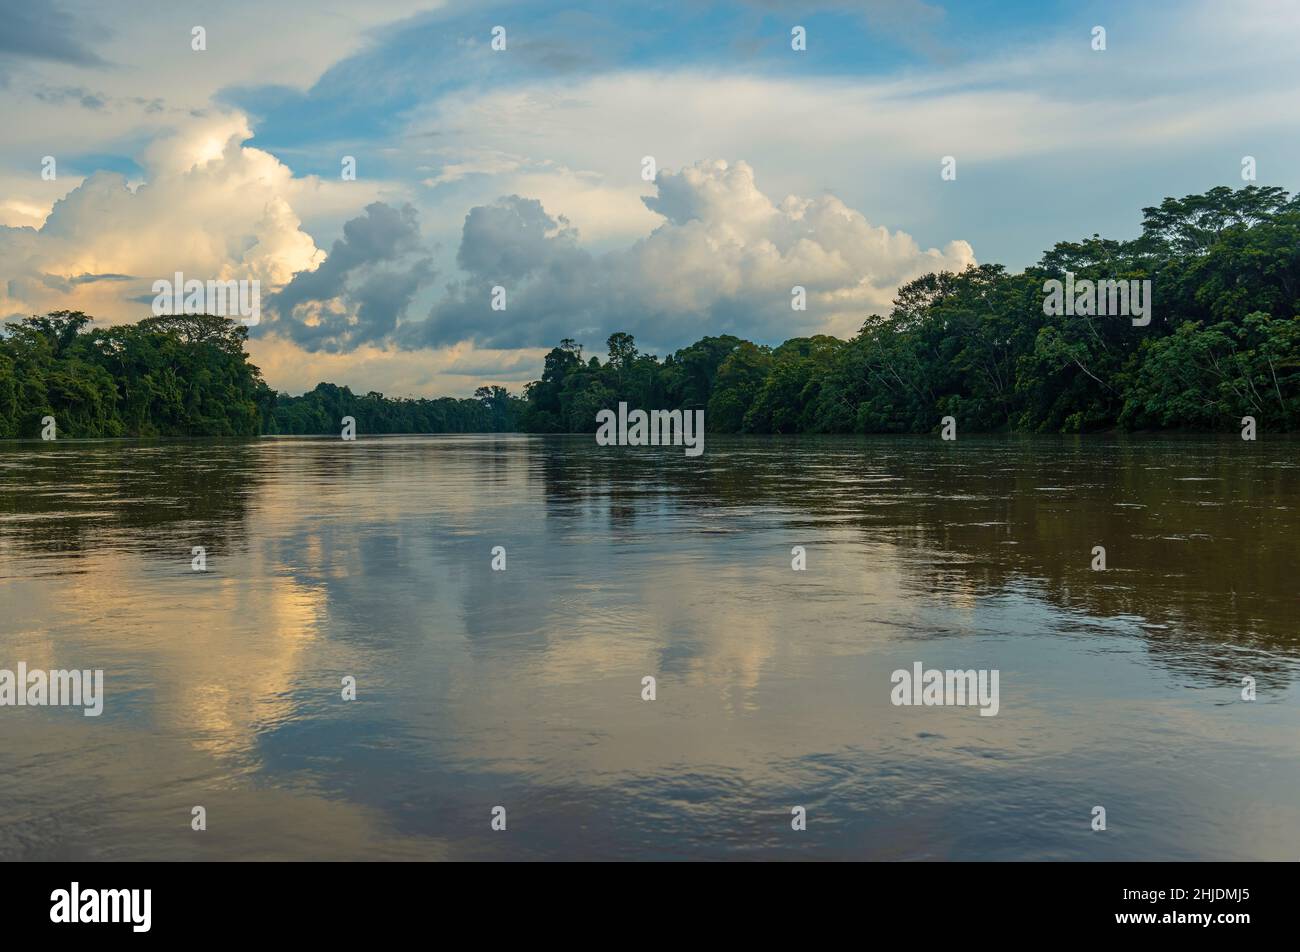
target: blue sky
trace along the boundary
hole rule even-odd
[[[825,0],[821,2],[629,3],[226,2],[219,4],[60,0],[41,8],[0,0],[0,122],[0,317],[77,306],[107,322],[139,319],[153,279],[173,275],[260,280],[265,314],[250,344],[271,385],[297,393],[323,379],[393,394],[467,393],[484,381],[516,387],[539,373],[541,354],[565,335],[599,352],[609,332],[626,329],[659,354],[707,334],[734,333],[767,343],[810,332],[850,336],[870,313],[885,313],[898,285],[928,271],[990,261],[1021,269],[1060,239],[1135,235],[1144,205],[1240,180],[1241,158],[1255,157],[1259,183],[1297,189],[1300,13],[1283,0],[1122,4],[908,0]],[[808,311],[790,312],[791,285],[808,287]],[[507,289],[505,312],[487,306],[494,286]],[[790,49],[794,25],[806,29],[807,51]],[[340,177],[343,156],[356,158],[356,181]],[[943,156],[956,158],[956,180],[940,178]],[[506,50],[491,49],[491,29],[506,28]],[[57,178],[41,177],[44,156],[57,159]],[[1092,28],[1106,28],[1106,50],[1093,49]],[[192,49],[194,27],[203,26],[207,49]],[[656,179],[642,179],[644,157],[654,157]]]

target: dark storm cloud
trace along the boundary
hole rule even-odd
[[[591,308],[600,276],[591,255],[577,245],[577,233],[562,216],[550,217],[539,201],[511,194],[490,205],[473,207],[465,218],[457,261],[467,277],[448,286],[446,297],[434,307],[427,321],[402,327],[398,344],[410,348],[444,345],[471,338],[488,347],[542,346],[546,342],[570,335],[576,320]],[[497,312],[490,307],[494,286],[505,288],[506,310]]]
[[[457,260],[460,267],[474,276],[484,278],[517,279],[571,256],[577,249],[576,234],[562,215],[554,219],[546,213],[540,201],[514,195],[499,199],[494,205],[473,207],[467,215]]]
[[[380,201],[367,206],[363,214],[345,223],[343,238],[335,241],[327,257],[315,270],[298,273],[282,290],[268,301],[269,314],[258,331],[287,337],[309,351],[347,352],[364,343],[378,343],[390,336],[421,286],[432,280],[434,272],[421,240],[415,208],[407,204],[398,210]]]

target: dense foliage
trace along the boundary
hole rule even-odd
[[[850,341],[821,335],[767,347],[731,336],[707,337],[662,359],[639,352],[630,334],[613,334],[604,363],[567,339],[546,355],[541,379],[527,385],[522,401],[500,387],[480,387],[473,398],[394,399],[324,383],[296,398],[269,389],[245,353],[246,328],[220,317],[156,316],[134,324],[92,329],[84,313],[61,311],[7,325],[0,343],[0,438],[37,436],[44,416],[55,416],[60,436],[240,436],[338,432],[342,416],[355,416],[358,432],[593,432],[597,411],[622,401],[641,409],[704,408],[707,429],[717,432],[927,432],[952,414],[965,432],[1003,430],[1073,432],[1107,428],[1235,429],[1248,414],[1267,432],[1300,427],[1300,203],[1279,188],[1219,188],[1145,209],[1142,235],[1133,241],[1093,238],[1057,244],[1037,265],[1014,274],[995,264],[924,276],[901,288],[889,316],[872,315]],[[1044,315],[1044,282],[1071,272],[1079,280],[1146,280],[1153,284],[1152,320],[1143,328],[1120,316]]]
[[[176,436],[254,436],[260,433],[338,433],[342,416],[354,416],[360,433],[511,431],[523,403],[500,387],[480,387],[474,398],[391,399],[375,392],[358,397],[347,388],[323,383],[301,397],[278,394],[267,386],[245,352],[247,328],[222,317],[185,315],[147,318],[135,324],[89,329],[91,318],[79,312],[60,311],[10,324],[0,343],[0,438],[39,436],[44,416],[54,416],[59,437]]]
[[[522,402],[500,386],[478,388],[474,398],[444,398],[429,399],[389,398],[374,391],[358,397],[346,387],[321,382],[315,389],[299,397],[277,394],[270,413],[265,416],[263,432],[283,434],[338,433],[343,416],[354,416],[359,433],[441,433],[508,432],[517,430]]]
[[[623,400],[639,408],[706,408],[706,428],[720,432],[924,432],[936,429],[942,416],[953,415],[965,432],[1006,430],[1072,432],[1109,428],[1238,429],[1242,416],[1253,416],[1261,429],[1276,431],[1300,427],[1300,202],[1279,189],[1250,186],[1237,190],[1222,188],[1145,209],[1142,236],[1127,242],[1100,238],[1058,244],[1035,266],[1013,275],[997,264],[923,276],[900,289],[890,316],[871,316],[850,341],[824,336],[793,339],[772,349],[730,336],[708,337],[663,359],[638,353],[631,336],[612,335],[607,362],[583,359],[580,347],[568,339],[546,356],[542,379],[527,388],[523,428],[534,431],[595,431],[595,411]],[[1068,270],[1079,280],[1151,280],[1153,317],[1147,326],[1134,326],[1128,317],[1044,315],[1044,281],[1064,278]]]
[[[85,437],[140,436],[246,436],[258,433],[263,406],[273,396],[243,351],[247,329],[224,318],[186,315],[148,318],[134,324],[86,330],[92,319],[80,312],[60,311],[8,325],[0,346],[0,437],[32,437],[40,434],[42,417],[54,416],[59,436]]]

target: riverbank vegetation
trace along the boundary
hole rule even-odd
[[[955,416],[962,431],[1083,432],[1102,429],[1237,430],[1243,416],[1253,416],[1263,432],[1300,429],[1300,200],[1277,188],[1249,186],[1217,189],[1145,209],[1142,234],[1129,242],[1099,237],[1059,243],[1032,267],[1014,274],[995,264],[924,276],[901,288],[889,315],[871,315],[851,340],[819,335],[766,346],[728,335],[708,336],[665,357],[642,353],[628,333],[612,334],[604,361],[567,339],[545,356],[541,377],[516,397],[501,387],[480,387],[473,398],[397,399],[323,383],[301,397],[277,393],[266,385],[245,351],[247,329],[224,318],[188,315],[147,318],[134,324],[95,328],[83,313],[62,311],[9,323],[0,342],[0,438],[37,437],[44,416],[56,418],[59,436],[242,436],[339,432],[342,416],[356,417],[358,432],[594,432],[597,411],[622,401],[642,409],[704,409],[709,431],[763,433],[897,433],[933,431],[943,416]],[[1151,281],[1150,322],[1138,327],[1126,316],[1044,314],[1044,282],[1067,277],[1076,281]]]
[[[708,337],[663,359],[638,353],[631,336],[611,335],[607,361],[585,360],[578,344],[567,340],[547,355],[541,380],[527,388],[523,427],[535,431],[595,431],[595,411],[623,400],[638,408],[704,408],[707,429],[718,432],[788,433],[807,432],[901,433],[934,431],[944,415],[956,417],[963,431],[1079,432],[1102,429],[1238,429],[1242,416],[1254,416],[1260,429],[1275,431],[1300,427],[1300,202],[1279,189],[1250,186],[1237,190],[1221,188],[1145,209],[1142,235],[1131,242],[1100,238],[1058,243],[1037,265],[1015,274],[993,264],[926,276],[901,287],[890,315],[872,315],[851,340],[822,336],[793,339],[773,348],[728,336]],[[1150,322],[1137,327],[1129,317],[1044,313],[1045,281],[1064,279],[1068,272],[1080,281],[1151,281]]]

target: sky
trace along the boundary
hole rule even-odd
[[[1242,180],[1242,158],[1253,157],[1258,184],[1300,188],[1300,3],[1284,0],[1093,3],[1050,0],[874,0],[476,3],[393,0],[226,0],[206,3],[105,0],[0,1],[0,319],[78,308],[105,325],[148,318],[157,279],[259,280],[262,308],[248,347],[271,387],[297,394],[324,380],[394,396],[468,395],[482,383],[519,387],[540,375],[543,354],[568,336],[598,354],[613,331],[632,332],[641,351],[664,355],[703,336],[729,333],[767,344],[819,332],[851,337],[870,314],[887,313],[897,287],[925,273],[993,262],[1020,270],[1061,240],[1137,235],[1143,206]],[[792,286],[806,287],[807,310],[791,309]],[[803,27],[807,49],[792,49],[793,28]]]

